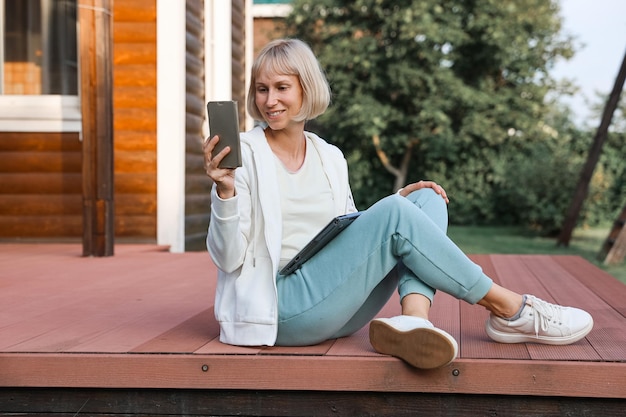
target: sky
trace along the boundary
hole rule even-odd
[[[560,0],[561,12],[563,19],[563,30],[567,33],[574,35],[576,44],[580,44],[574,57],[568,61],[559,61],[551,73],[557,79],[567,78],[573,80],[581,89],[580,94],[572,98],[563,98],[562,101],[570,105],[581,124],[596,128],[600,121],[599,116],[594,116],[586,99],[597,105],[596,90],[607,96],[612,89],[626,50],[626,0]]]

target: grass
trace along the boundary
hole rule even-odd
[[[451,226],[447,232],[450,237],[465,253],[472,254],[549,254],[578,255],[604,270],[622,282],[626,284],[626,261],[616,265],[607,266],[596,258],[609,232],[609,228],[594,228],[575,231],[568,247],[557,247],[555,238],[543,238],[525,233],[521,228],[508,227]]]

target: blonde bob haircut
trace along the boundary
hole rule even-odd
[[[247,109],[252,118],[259,121],[264,121],[263,115],[256,106],[255,99],[257,78],[262,72],[272,75],[294,75],[298,77],[303,92],[302,107],[294,119],[296,121],[312,120],[325,112],[329,105],[331,95],[329,85],[317,59],[308,45],[299,39],[278,39],[269,43],[261,50],[252,67],[250,85],[247,100]]]

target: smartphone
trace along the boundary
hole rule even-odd
[[[207,104],[208,120],[211,139],[215,135],[219,135],[219,141],[212,154],[216,154],[229,145],[230,151],[220,163],[220,168],[234,168],[242,166],[237,105],[237,101],[209,101]]]

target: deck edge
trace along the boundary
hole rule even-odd
[[[145,388],[273,390],[403,392],[514,395],[604,398],[626,398],[626,362],[593,362],[461,359],[444,368],[428,371],[417,370],[394,358],[326,357],[309,357],[237,355],[90,354],[59,354],[12,353],[0,355],[0,387]]]

